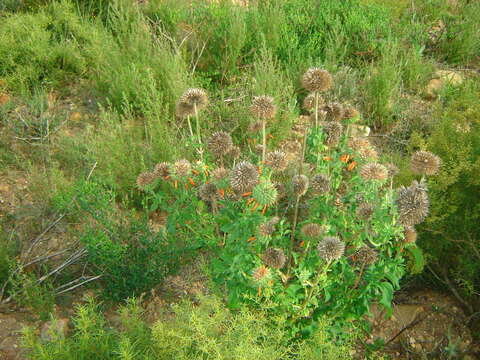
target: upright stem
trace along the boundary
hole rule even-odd
[[[293,251],[294,237],[297,224],[298,217],[298,213],[299,207],[300,196],[297,196],[296,201],[294,212],[294,218],[291,235],[291,252]]]
[[[262,120],[262,140],[263,144],[262,153],[262,163],[264,163],[266,155],[266,120]]]
[[[305,160],[306,145],[308,133],[308,125],[307,127],[305,130],[305,131],[302,144],[302,150],[301,158],[299,164],[299,174],[302,174],[303,170],[304,158]]]
[[[199,143],[200,144],[202,144],[200,130],[199,120],[197,107],[195,103],[194,104],[194,112],[196,121],[197,135]]]
[[[315,102],[314,100],[315,106],[315,110],[314,108],[315,114],[315,129],[319,128],[318,127],[318,93],[316,90],[314,93]]]
[[[190,119],[190,115],[188,115],[187,118],[188,125],[191,138],[195,137],[194,136],[192,128]]]

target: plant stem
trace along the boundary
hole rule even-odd
[[[264,163],[266,154],[266,120],[262,120],[262,140],[263,144],[262,153],[262,164]]]
[[[195,137],[194,136],[192,128],[190,119],[190,115],[187,116],[187,121],[188,125],[191,138]]]
[[[198,137],[199,144],[202,144],[201,137],[199,121],[198,112],[196,104],[194,102],[194,110],[196,122],[197,137]]]
[[[316,91],[314,92],[315,102],[315,110],[315,129],[319,128],[318,127],[318,92]]]

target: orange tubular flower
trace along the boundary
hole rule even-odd
[[[253,192],[247,192],[243,194],[242,193],[242,197],[247,197],[253,194],[251,193]]]
[[[198,176],[199,174],[199,172],[197,170],[193,169],[191,170],[193,174]]]
[[[218,192],[223,200],[224,196],[225,198],[225,193],[224,189],[219,189]]]
[[[196,185],[193,179],[189,177],[188,179],[189,183],[193,186],[197,186]]]
[[[351,171],[356,167],[357,163],[354,161],[353,161],[347,166],[347,170],[350,171]]]
[[[344,155],[341,155],[340,160],[341,161],[345,163],[348,163],[350,159],[350,155],[346,154],[342,154]]]
[[[247,242],[249,242],[249,243],[254,241],[256,238],[257,237],[251,236],[252,237],[248,238]]]
[[[324,158],[323,156],[323,160],[327,161],[331,161],[332,159],[333,158],[329,156],[325,156]]]

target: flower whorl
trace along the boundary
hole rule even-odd
[[[213,134],[208,141],[207,145],[210,152],[216,157],[221,157],[227,155],[233,147],[232,137],[227,133],[223,131],[220,131]]]
[[[265,252],[262,257],[262,259],[265,265],[274,269],[280,269],[285,265],[286,261],[286,257],[282,249],[269,247]]]
[[[344,254],[345,248],[345,243],[336,237],[326,237],[318,244],[317,249],[318,253],[321,258],[327,261],[332,261],[337,260]]]
[[[186,177],[190,175],[191,169],[191,164],[188,160],[184,159],[175,162],[173,166],[175,176],[180,177]]]
[[[324,194],[330,191],[330,180],[328,176],[324,174],[318,174],[313,177],[313,178],[311,182],[311,187],[315,195],[320,195]]]
[[[202,200],[206,202],[215,202],[218,198],[218,192],[217,188],[214,184],[210,183],[208,183],[201,185],[198,191],[199,191],[199,195]]]
[[[270,119],[274,117],[276,112],[276,108],[273,97],[263,95],[254,97],[252,104],[250,109],[254,116],[261,119]]]
[[[377,163],[368,163],[364,165],[363,165],[360,170],[360,175],[366,180],[377,180],[382,181],[388,178],[388,171],[386,167],[381,164]]]
[[[279,150],[275,150],[277,151],[270,152],[266,154],[265,161],[265,165],[269,166],[271,168],[276,171],[284,171],[287,167],[288,163],[287,161],[285,152]]]
[[[301,231],[306,237],[314,238],[320,236],[322,232],[322,227],[319,225],[315,223],[309,223],[311,224],[306,224],[302,226]]]
[[[308,189],[309,185],[309,179],[304,175],[295,175],[292,180],[294,194],[299,197],[305,195]]]
[[[254,186],[258,183],[259,175],[256,167],[247,161],[243,161],[238,163],[231,173],[230,182],[233,189],[238,192],[247,192],[252,190]]]
[[[205,107],[208,103],[208,98],[206,93],[203,89],[195,88],[190,88],[185,91],[180,98],[177,104],[177,115],[183,118],[187,116],[194,115],[195,113],[195,109],[200,110]]]
[[[170,164],[167,162],[162,162],[155,165],[154,172],[155,176],[159,177],[164,178],[168,177],[170,174]]]
[[[376,262],[378,258],[378,252],[373,249],[367,246],[362,247],[356,251],[355,256],[354,256],[357,261],[362,263],[366,265],[370,265]]]
[[[343,127],[341,123],[337,122],[328,122],[323,126],[323,130],[326,136],[325,140],[325,144],[329,146],[333,146],[338,144],[343,130]]]
[[[331,88],[333,84],[333,79],[330,73],[326,70],[314,67],[307,70],[304,74],[302,78],[302,86],[306,89],[311,92],[322,92],[327,90]]]
[[[424,175],[434,175],[438,173],[441,163],[440,158],[432,153],[427,151],[417,151],[412,155],[411,160],[411,168],[414,173]]]
[[[139,174],[136,180],[136,183],[139,188],[143,188],[148,185],[152,183],[157,178],[154,173],[150,172],[144,172],[140,174]]]
[[[399,221],[402,225],[411,226],[418,224],[424,221],[429,211],[429,200],[425,184],[422,182],[413,181],[409,187],[402,186],[398,191],[397,203],[399,214]]]

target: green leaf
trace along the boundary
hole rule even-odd
[[[425,265],[425,259],[423,255],[423,251],[419,248],[416,246],[411,246],[413,247],[409,247],[405,248],[409,251],[409,254],[411,259],[410,266],[410,270],[411,274],[418,274],[422,272]]]

